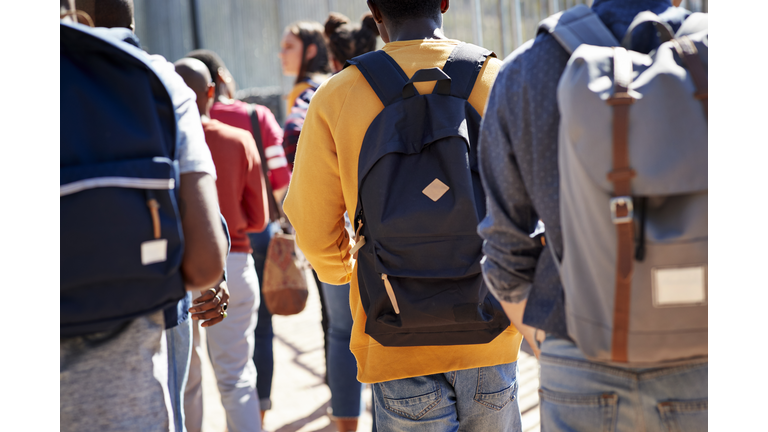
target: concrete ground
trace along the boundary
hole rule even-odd
[[[307,305],[304,311],[295,316],[273,316],[275,361],[272,394],[272,409],[267,412],[263,430],[270,432],[336,432],[335,428],[327,414],[330,403],[330,391],[324,382],[325,368],[319,295],[317,289],[311,284]],[[518,397],[525,432],[539,432],[538,392],[538,363],[535,358],[521,351],[518,363],[520,371]],[[209,358],[202,358],[204,406],[203,432],[224,432],[226,428],[225,414],[221,404]],[[364,397],[366,409],[359,421],[358,432],[370,432],[372,427],[370,386],[366,386]]]

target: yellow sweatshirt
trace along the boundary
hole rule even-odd
[[[522,336],[512,325],[488,344],[441,346],[384,347],[364,332],[366,315],[361,303],[354,260],[350,253],[351,239],[345,227],[344,212],[354,216],[357,203],[358,159],[363,139],[369,125],[384,107],[358,69],[352,65],[326,81],[319,87],[310,104],[298,144],[293,174],[284,206],[285,212],[297,232],[297,244],[311,263],[322,282],[338,285],[351,283],[350,306],[354,322],[349,346],[358,363],[358,380],[364,383],[373,383],[398,379],[501,364],[516,361]],[[453,48],[460,43],[456,40],[412,40],[388,43],[383,48],[400,66],[409,78],[419,69],[443,67]],[[489,59],[480,72],[469,101],[482,117],[491,86],[502,63],[499,59]],[[431,92],[435,82],[416,83],[417,90],[422,94]]]

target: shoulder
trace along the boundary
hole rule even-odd
[[[212,119],[203,125],[206,135],[215,139],[217,143],[241,146],[245,146],[253,142],[253,139],[251,133],[243,129],[235,127],[213,119]]]
[[[322,99],[333,98],[338,97],[341,93],[345,94],[350,91],[356,82],[362,75],[356,66],[352,65],[345,68],[336,74],[324,81],[317,89],[314,96]]]
[[[545,81],[558,80],[569,58],[569,54],[560,45],[552,35],[545,33],[541,33],[537,37],[526,42],[505,58],[498,72],[497,85],[522,85],[533,86],[538,82]]]

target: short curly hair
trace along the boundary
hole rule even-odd
[[[387,18],[395,23],[399,23],[408,18],[439,18],[441,12],[440,11],[441,0],[371,0]]]

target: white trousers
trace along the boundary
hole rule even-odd
[[[257,321],[257,313],[260,301],[258,280],[252,256],[247,253],[230,253],[227,260],[227,281],[230,297],[226,318],[218,324],[206,328],[208,349],[221,397],[222,404],[226,412],[228,432],[260,432],[261,428],[259,399],[256,390],[257,372],[252,359],[254,350],[254,332]]]

